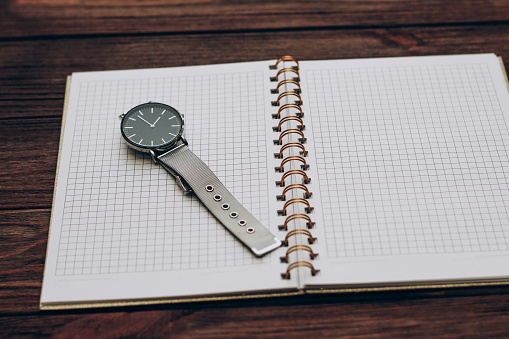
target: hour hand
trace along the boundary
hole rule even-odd
[[[156,123],[161,119],[160,115],[155,122],[151,125],[151,127],[155,127]]]

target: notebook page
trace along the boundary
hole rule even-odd
[[[268,290],[291,286],[280,278],[281,265],[276,253],[258,259],[218,223],[193,195],[185,195],[176,184],[173,177],[147,155],[130,149],[121,138],[119,116],[138,104],[149,101],[164,102],[176,108],[185,115],[185,135],[191,148],[216,174],[237,199],[277,235],[277,223],[270,218],[278,214],[269,204],[269,182],[274,182],[273,170],[269,171],[266,148],[272,143],[270,113],[266,113],[266,107],[270,106],[268,62],[257,63],[124,71],[73,73],[67,113],[62,140],[47,259],[41,300],[42,304],[112,300],[154,298]]]
[[[401,58],[351,61],[303,62],[301,68],[303,92],[311,118],[312,138],[316,154],[318,187],[312,190],[321,197],[321,209],[317,210],[315,218],[322,216],[314,232],[319,238],[321,256],[313,263],[322,270],[319,275],[308,280],[309,284],[325,285],[399,282],[508,277],[509,241],[509,108],[508,92],[498,59],[493,55]]]

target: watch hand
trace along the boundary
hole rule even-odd
[[[147,123],[150,127],[155,127],[153,125],[146,120],[140,116],[138,114],[138,118],[139,118],[143,121]]]
[[[155,127],[155,124],[159,121],[161,117],[158,117],[156,121],[151,125],[151,127]]]

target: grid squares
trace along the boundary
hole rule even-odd
[[[509,176],[502,171],[509,166],[509,140],[508,127],[498,102],[487,65],[481,64],[464,65],[431,65],[306,71],[303,76],[306,80],[314,135],[328,255],[334,257],[436,253],[486,252],[509,249]]]
[[[66,129],[73,129],[72,151],[68,169],[69,173],[60,235],[56,275],[75,275],[194,269],[257,264],[269,260],[256,258],[213,218],[193,195],[186,195],[177,187],[174,179],[163,169],[153,163],[149,155],[134,151],[126,146],[120,133],[118,115],[143,102],[158,101],[170,104],[185,114],[185,135],[193,151],[207,163],[225,185],[262,223],[268,224],[268,197],[266,153],[259,147],[267,141],[263,111],[264,95],[262,86],[250,86],[248,91],[240,84],[246,79],[252,79],[254,84],[263,84],[263,72],[247,72],[196,76],[79,82],[78,110],[67,114],[76,114],[75,126],[66,125]]]

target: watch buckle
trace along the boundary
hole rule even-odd
[[[193,192],[192,188],[189,185],[182,177],[178,175],[174,175],[176,179],[176,181],[178,185],[184,192],[185,193],[189,193]]]
[[[153,150],[149,150],[149,154],[150,154],[152,159],[155,164],[158,164],[159,162],[157,158],[157,156]]]
[[[156,155],[154,151],[150,150],[149,152],[151,155],[152,159],[156,164],[159,163],[173,176],[174,176],[178,185],[184,192],[185,193],[189,193],[193,192],[193,191],[189,184],[179,175],[172,169],[168,166],[166,166],[163,162],[159,162]]]

